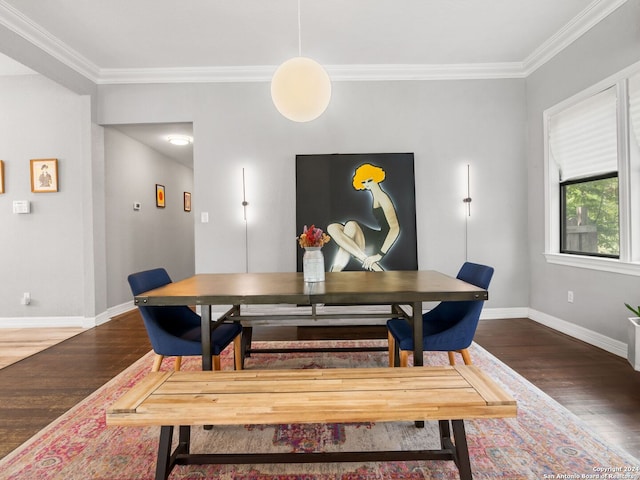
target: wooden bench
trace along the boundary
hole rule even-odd
[[[515,417],[517,403],[476,367],[460,366],[397,368],[363,368],[296,370],[190,371],[151,373],[106,411],[107,424],[111,426],[161,426],[156,475],[156,479],[167,479],[175,464],[209,464],[346,462],[428,460],[451,460],[456,463],[462,480],[472,478],[463,419]],[[224,453],[190,454],[190,425],[226,425],[316,423],[386,422],[414,421],[418,420],[439,420],[441,449],[435,450],[307,453]],[[174,425],[179,425],[179,443],[172,453],[171,447]]]

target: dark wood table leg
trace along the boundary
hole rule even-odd
[[[212,357],[211,334],[211,305],[201,305],[201,332],[202,354],[202,370],[212,371]]]
[[[414,366],[424,366],[423,355],[423,336],[422,313],[422,302],[415,302],[412,306],[412,322],[413,328],[414,352]]]
[[[190,449],[191,427],[189,426],[179,426],[179,441],[177,449],[180,453],[188,454],[190,453]]]
[[[246,358],[251,356],[252,333],[253,329],[249,326],[243,326],[242,339],[242,350],[244,353],[244,357]]]
[[[450,424],[448,420],[438,420],[441,443],[441,447],[444,449],[449,447],[445,444],[447,439],[450,443],[451,436],[450,429]]]
[[[423,355],[423,336],[422,313],[422,302],[415,302],[412,306],[412,319],[414,347],[414,366],[424,366]],[[425,423],[424,421],[419,420],[414,423],[417,428],[424,428]]]
[[[201,305],[201,333],[202,355],[202,371],[209,371],[213,370],[212,357],[211,332],[211,305]],[[204,430],[211,430],[213,426],[209,425],[204,425]]]

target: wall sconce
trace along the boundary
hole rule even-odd
[[[247,208],[249,204],[246,198],[246,188],[245,169],[243,166],[242,171],[242,200],[241,204],[243,209],[243,217],[245,225],[245,270],[247,274],[249,271],[249,256],[248,249],[249,251],[248,238],[248,229],[247,212]]]
[[[467,197],[462,200],[466,204],[467,208],[467,213],[470,218],[471,214],[471,205],[472,199],[470,196],[470,165],[467,165]]]

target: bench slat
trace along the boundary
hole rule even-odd
[[[107,412],[116,413],[130,413],[134,414],[141,403],[145,400],[163,384],[172,374],[172,372],[152,372],[134,387],[117,400],[110,408]]]
[[[459,365],[456,369],[475,389],[485,400],[488,405],[500,405],[511,402],[514,400],[493,381],[483,374],[481,370],[474,366],[464,366],[468,368],[460,368]]]
[[[217,372],[169,372],[148,377],[106,412],[109,425],[161,425],[319,423],[340,423],[427,420],[512,417],[516,415],[516,402],[475,367],[471,366],[436,367],[304,370]]]

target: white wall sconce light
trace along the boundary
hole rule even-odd
[[[294,57],[280,65],[272,77],[271,88],[271,94],[273,102],[279,112],[285,117],[295,122],[307,122],[316,119],[326,110],[331,98],[331,81],[325,69],[317,62],[301,55],[301,31],[300,0],[298,0],[298,57]]]
[[[470,165],[467,165],[467,195],[464,199],[463,197],[463,201],[466,205],[467,209],[467,214],[470,218],[471,214],[471,205],[472,199],[470,196]]]
[[[190,144],[193,143],[193,137],[185,135],[171,135],[167,137],[167,141],[173,145],[180,146],[185,146]]]

